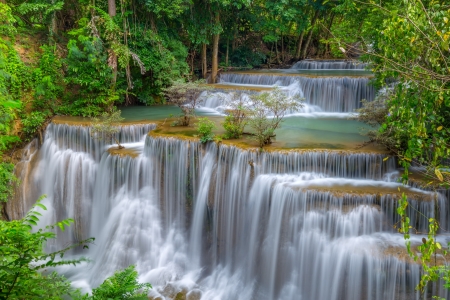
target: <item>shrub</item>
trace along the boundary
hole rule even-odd
[[[130,266],[122,271],[115,272],[115,274],[107,279],[97,288],[93,289],[92,296],[85,295],[82,299],[86,300],[90,299],[95,300],[111,299],[118,300],[124,300],[128,299],[139,300],[139,299],[146,300],[148,299],[148,290],[153,287],[147,283],[142,284],[138,283],[138,274],[134,266]]]
[[[12,163],[2,162],[0,164],[0,203],[3,202],[7,202],[9,198],[13,195],[14,187],[14,183],[17,182],[17,178],[15,177],[13,172],[14,166]]]
[[[69,282],[63,277],[53,273],[49,275],[43,275],[40,271],[45,268],[80,263],[86,259],[70,260],[64,260],[64,255],[68,250],[78,246],[85,246],[93,241],[93,239],[88,239],[77,243],[64,249],[48,254],[43,251],[44,245],[50,240],[56,238],[55,228],[56,226],[63,230],[67,226],[74,222],[70,219],[64,220],[53,225],[40,229],[32,230],[39,220],[40,213],[34,209],[36,207],[47,209],[40,202],[42,198],[37,201],[33,208],[23,219],[8,222],[4,221],[0,221],[0,261],[0,299],[63,299],[63,296],[71,294],[73,290],[72,289]]]
[[[205,117],[203,118],[199,118],[198,121],[197,126],[197,130],[199,134],[200,142],[204,143],[215,140],[214,139],[214,135],[211,131],[215,128],[215,124],[212,121]]]
[[[227,101],[230,108],[226,111],[227,115],[223,124],[222,124],[226,132],[224,136],[227,139],[239,138],[243,135],[244,128],[248,122],[248,112],[251,108],[250,107],[250,99],[246,95],[233,93],[231,96],[231,100]]]
[[[22,121],[23,127],[23,131],[29,139],[29,137],[30,137],[40,129],[43,125],[45,121],[47,116],[44,112],[35,111],[23,118]]]

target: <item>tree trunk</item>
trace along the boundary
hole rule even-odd
[[[118,68],[117,65],[117,54],[112,50],[110,50],[110,56],[108,60],[113,71],[113,74],[112,85],[115,86],[117,79]],[[114,17],[116,14],[116,5],[115,0],[108,0],[108,13],[110,17]]]
[[[306,58],[306,56],[309,45],[312,35],[314,27],[315,24],[319,15],[319,11],[317,10],[315,13],[311,22],[311,28],[309,34],[308,32],[308,37],[304,47],[303,52],[301,57],[302,59]]]
[[[232,44],[232,51],[236,50],[237,44],[236,46],[237,41],[237,37],[238,29],[236,25],[235,24],[234,30]]]
[[[275,42],[275,51],[277,64],[279,65],[281,64],[278,50],[278,45],[276,40]]]
[[[225,65],[228,66],[229,52],[229,38],[227,38],[226,51],[225,61]]]
[[[191,74],[193,77],[194,73],[194,58],[196,54],[196,52],[194,49],[191,53],[190,58],[190,62]]]
[[[212,62],[211,79],[211,83],[216,83],[217,76],[218,70],[218,53],[219,43],[220,33],[217,33],[213,35],[213,45]],[[219,13],[216,13],[215,18],[215,23],[216,29],[220,24]]]
[[[302,46],[304,34],[304,31],[302,31],[301,35],[299,36],[296,52],[295,57],[297,60],[301,60],[300,59],[301,50]]]
[[[115,0],[108,0],[108,12],[109,16],[113,17],[116,16],[116,5]]]
[[[283,64],[284,64],[285,58],[284,51],[285,53],[284,44],[284,37],[282,33],[281,38],[281,59]]]
[[[335,14],[333,13],[331,14],[330,23],[329,22],[328,27],[325,33],[325,40],[329,40],[328,39],[330,35],[331,29],[335,16]],[[328,56],[327,55],[329,46],[329,42],[327,41],[324,48],[322,55],[322,57]]]
[[[206,79],[207,73],[207,46],[206,44],[202,44],[202,50],[201,54],[202,74],[203,79]]]

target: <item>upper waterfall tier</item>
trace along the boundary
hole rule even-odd
[[[361,107],[361,100],[365,100],[372,101],[375,97],[376,90],[369,82],[370,78],[366,77],[316,77],[290,76],[275,74],[234,73],[221,73],[219,83],[225,83],[244,84],[269,86],[270,85],[289,86],[290,93],[298,94],[303,98],[306,104],[319,106],[323,111],[330,112],[352,112],[356,109]]]
[[[294,64],[290,69],[365,69],[368,64],[357,61],[351,60],[303,60]]]

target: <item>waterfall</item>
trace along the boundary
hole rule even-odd
[[[322,111],[331,112],[352,112],[356,109],[361,107],[361,100],[373,101],[375,94],[375,88],[369,83],[370,77],[315,77],[295,76],[275,74],[257,74],[235,73],[225,73],[220,75],[220,83],[232,83],[266,85],[276,85],[290,88],[292,94],[298,94],[304,98],[304,103],[320,107]]]
[[[294,64],[291,69],[333,69],[365,69],[368,64],[351,60],[303,60]]]
[[[426,229],[428,217],[435,217],[445,224],[449,223],[445,195],[406,186],[385,179],[396,171],[396,162],[382,154],[339,151],[306,151],[264,152],[211,143],[203,146],[197,142],[148,136],[147,132],[154,128],[152,124],[122,126],[120,135],[123,146],[137,148],[135,156],[114,154],[107,151],[112,142],[92,139],[88,127],[52,124],[47,129],[42,147],[35,155],[37,160],[29,182],[37,188],[31,196],[47,194],[42,224],[50,224],[68,217],[75,218],[75,225],[47,247],[54,250],[86,237],[96,237],[96,243],[87,250],[76,249],[69,255],[89,257],[92,261],[76,267],[64,267],[58,270],[67,276],[75,286],[87,290],[98,285],[116,270],[135,263],[141,280],[153,284],[149,299],[173,299],[177,293],[201,295],[201,299],[393,299],[420,299],[414,289],[420,278],[420,266],[405,258],[404,239],[394,228],[399,219],[396,213],[396,203],[402,190],[409,196],[411,223],[421,230]],[[449,297],[448,293],[439,286],[431,286],[441,297]],[[420,244],[421,235],[413,236],[413,245]]]

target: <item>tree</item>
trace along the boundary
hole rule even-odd
[[[114,110],[110,112],[105,112],[99,117],[93,118],[93,122],[91,126],[91,130],[90,133],[93,137],[107,141],[113,139],[118,146],[118,149],[122,149],[125,147],[120,144],[117,135],[120,131],[120,126],[119,128],[118,123],[124,120],[121,116],[121,110]]]
[[[206,90],[211,89],[203,84],[205,82],[200,80],[195,82],[191,82],[175,81],[172,86],[167,88],[163,89],[164,94],[168,101],[170,103],[174,104],[180,108],[182,113],[178,119],[173,125],[180,126],[189,126],[191,120],[195,115],[195,108],[202,103],[203,99],[204,98],[200,98],[200,94]]]
[[[283,120],[287,113],[297,111],[302,106],[298,97],[289,97],[278,88],[276,89],[270,92],[265,92],[251,96],[252,102],[251,108],[247,111],[248,117],[248,125],[253,129],[255,138],[256,138],[260,147],[270,144],[275,136],[275,130],[280,127]]]
[[[46,210],[46,207],[40,203],[43,197],[41,197],[26,216],[20,220],[8,221],[0,221],[0,299],[60,299],[65,295],[69,295],[73,293],[70,283],[63,277],[55,273],[48,275],[41,274],[41,271],[47,268],[58,266],[71,264],[76,265],[86,259],[66,260],[63,259],[66,252],[70,249],[77,247],[87,247],[88,244],[94,242],[93,238],[88,239],[78,242],[73,245],[55,252],[47,254],[43,249],[47,241],[56,238],[55,229],[60,228],[63,232],[65,227],[73,223],[73,219],[67,219],[55,224],[33,232],[33,226],[37,226],[41,214],[36,209],[37,207]]]
[[[374,113],[372,121],[382,124],[375,138],[390,147],[391,151],[399,157],[399,162],[404,168],[403,181],[408,181],[408,170],[411,164],[426,167],[428,176],[436,179],[440,184],[448,187],[450,175],[446,171],[450,150],[449,146],[450,138],[450,54],[449,50],[450,34],[450,5],[445,1],[429,1],[415,0],[378,2],[372,1],[367,2],[357,0],[344,3],[348,7],[352,6],[358,11],[362,9],[372,11],[365,21],[373,28],[365,32],[365,49],[369,49],[364,58],[370,62],[377,77],[377,81],[380,86],[387,86],[386,82],[394,82],[393,86],[387,87],[392,91],[386,95],[385,108],[381,107],[380,113],[385,109],[385,115]],[[408,202],[404,194],[397,210],[402,219],[399,230],[404,235],[408,252],[414,260],[420,260],[423,271],[422,277],[417,289],[423,292],[428,282],[442,280],[446,288],[450,288],[450,269],[448,265],[439,263],[434,259],[438,253],[446,253],[449,249],[436,241],[439,225],[438,220],[429,216],[429,227],[428,236],[422,239],[422,244],[413,250],[410,243],[410,233],[414,229],[410,226],[407,211]]]

